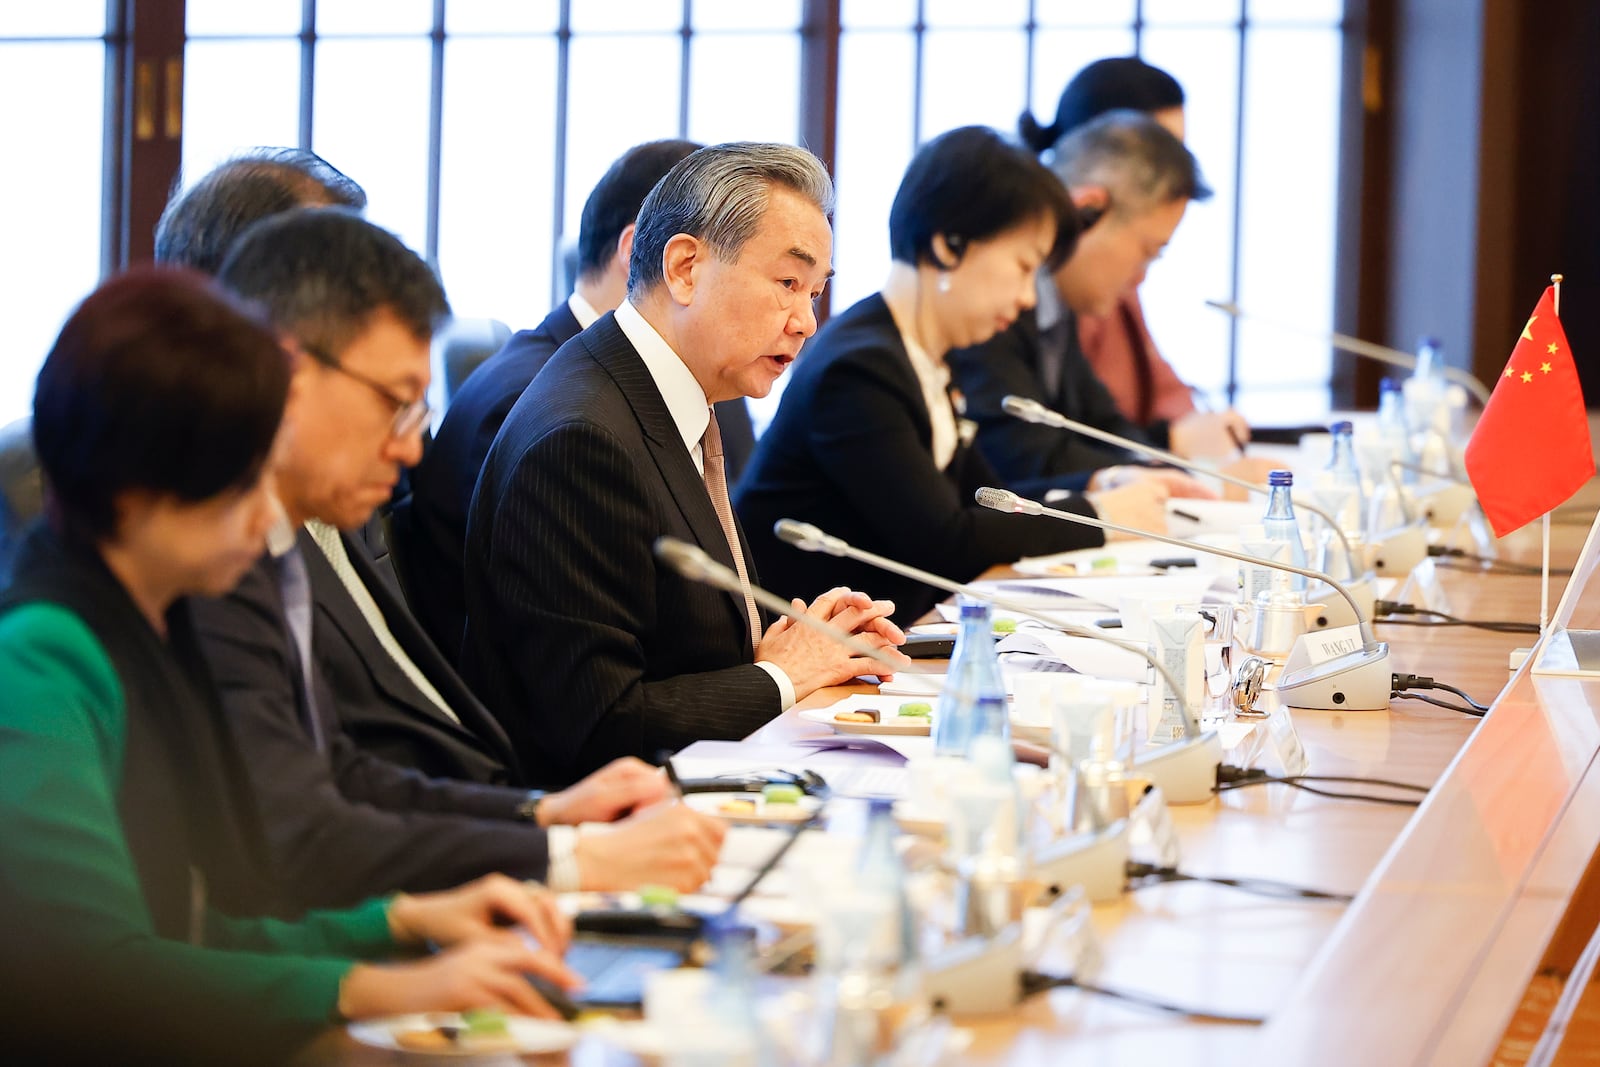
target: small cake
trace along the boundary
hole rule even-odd
[[[805,794],[798,785],[775,783],[766,785],[763,789],[762,800],[767,806],[778,805],[794,805],[799,804]]]

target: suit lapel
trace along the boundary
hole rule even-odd
[[[397,642],[461,719],[460,724],[444,720],[445,725],[468,737],[480,748],[485,748],[500,762],[515,773],[517,765],[509,740],[500,724],[481,704],[454,672],[401,600],[381,579],[374,563],[363,554],[347,535],[341,535],[357,576],[369,590]],[[409,702],[437,720],[437,712],[396,668],[395,675],[403,685],[402,694],[411,698]]]
[[[646,444],[669,495],[693,533],[697,543],[709,556],[730,569],[735,568],[732,553],[701,474],[693,461],[650,371],[609,313],[582,335],[580,341],[611,377],[631,407],[645,437]],[[743,631],[748,629],[743,598],[725,592],[724,599]],[[741,548],[748,564],[752,556],[740,530]]]
[[[413,685],[383,647],[330,562],[308,533],[301,531],[300,540],[312,586],[316,612],[341,633],[348,644],[355,649],[370,672],[376,687],[393,703],[438,726],[453,731],[481,746],[483,742],[474,730],[449,720]],[[347,555],[402,648],[435,684],[459,716],[468,714],[447,686],[439,686],[438,671],[430,671],[426,660],[419,658],[416,642],[408,641],[405,620],[396,617],[395,604],[359,545],[341,534]],[[508,743],[496,744],[497,755],[509,748]],[[503,743],[503,732],[496,732]]]

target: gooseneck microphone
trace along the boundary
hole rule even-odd
[[[1146,753],[1135,759],[1135,766],[1157,784],[1172,803],[1199,803],[1210,799],[1221,759],[1221,744],[1215,731],[1202,731],[1186,697],[1184,688],[1146,645],[1109,636],[1100,630],[1057,619],[1004,597],[853,546],[813,525],[787,518],[774,523],[774,534],[781,540],[804,551],[817,552],[850,559],[953,593],[961,594],[1042,623],[1073,636],[1104,642],[1134,653],[1153,667],[1172,693],[1184,724],[1185,738]]]
[[[1322,340],[1343,351],[1407,370],[1415,370],[1418,362],[1413,354],[1388,346],[1366,341],[1338,332],[1323,332],[1249,314],[1232,301],[1206,300],[1207,305],[1237,319],[1246,319],[1284,331]],[[1446,366],[1443,370],[1444,377],[1463,386],[1476,397],[1481,405],[1486,405],[1491,391],[1473,375],[1456,367]]]
[[[896,674],[921,675],[930,693],[937,693],[941,686],[927,677],[936,673],[915,664],[903,665],[884,651],[834,625],[796,609],[792,604],[761,587],[743,583],[736,572],[715,560],[697,546],[670,536],[662,536],[653,543],[654,555],[685,579],[706,584],[741,597],[747,588],[759,605],[824,635],[858,656],[871,659]]]
[[[1187,471],[1213,477],[1253,494],[1270,495],[1270,487],[1218,470],[1210,465],[1183,458],[1167,450],[1102,430],[1054,411],[1038,401],[1012,394],[1003,398],[1001,406],[1005,413],[1021,420],[1078,433],[1127,450],[1137,452]],[[1355,561],[1351,545],[1334,517],[1322,508],[1297,497],[1294,501],[1295,506],[1320,518],[1341,542],[1347,560]]]
[[[1048,517],[1155,541],[1322,581],[1344,598],[1354,613],[1362,647],[1315,663],[1302,636],[1286,664],[1276,690],[1288,706],[1329,710],[1387,710],[1392,681],[1387,667],[1388,645],[1376,639],[1370,619],[1361,609],[1351,591],[1329,574],[1231,550],[1126,526],[1049,507],[1008,490],[986,487],[976,490],[975,499],[980,506],[1007,513]]]

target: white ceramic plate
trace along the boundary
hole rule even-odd
[[[932,703],[932,701],[918,701],[913,698],[862,698],[844,700],[826,708],[806,709],[799,712],[799,717],[804,721],[828,726],[841,734],[924,736],[931,734],[931,717],[899,716],[897,710],[901,703],[918,702]],[[880,712],[882,721],[876,723],[840,721],[835,718],[836,713],[858,709],[874,709]]]
[[[755,825],[805,822],[820,808],[822,802],[818,797],[803,795],[797,804],[770,804],[763,799],[760,793],[737,791],[721,792],[696,792],[685,795],[683,802],[701,813],[717,816],[732,823]],[[735,803],[754,801],[754,811],[731,810],[729,806]]]
[[[457,1013],[441,1012],[391,1016],[348,1024],[347,1030],[354,1039],[369,1046],[426,1056],[483,1056],[498,1053],[533,1054],[566,1051],[578,1040],[578,1030],[566,1023],[513,1015],[507,1017],[508,1038],[503,1044],[465,1041],[435,1049],[413,1049],[403,1043],[404,1035],[430,1031],[442,1026],[462,1026],[461,1016]]]

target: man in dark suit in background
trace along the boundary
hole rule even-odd
[[[315,653],[334,697],[332,703],[344,732],[358,747],[428,775],[497,784],[520,779],[504,733],[444,665],[399,600],[393,576],[373,561],[363,538],[345,535],[340,550],[359,579],[359,586],[342,583],[322,551],[306,553],[313,603],[327,625],[316,627]],[[297,148],[253,148],[217,166],[171,199],[159,222],[154,243],[157,262],[215,274],[239,236],[256,222],[301,207],[343,207],[360,212],[368,200],[362,187],[317,155]],[[453,718],[438,715],[437,707],[388,655],[352,590],[377,609],[377,626],[387,629],[429,686],[461,714]]]
[[[1059,479],[1068,487],[1102,491],[1136,478],[1161,477],[1177,495],[1194,495],[1197,488],[1190,479],[1138,465],[1140,456],[1054,427],[1024,422],[1004,413],[1000,403],[1010,393],[1029,398],[1080,422],[1196,460],[1232,462],[1231,473],[1263,482],[1270,464],[1252,457],[1235,459],[1251,428],[1237,412],[1191,412],[1172,422],[1143,427],[1124,416],[1086,358],[1079,340],[1077,314],[1107,315],[1115,311],[1122,295],[1137,285],[1168,243],[1191,201],[1202,202],[1211,197],[1196,160],[1179,139],[1148,114],[1113,110],[1077,128],[1056,145],[1052,167],[1088,220],[1072,256],[1052,273],[1039,274],[1037,307],[989,342],[948,355],[952,378],[966,400],[966,417],[977,423],[977,447],[1004,480]]]
[[[453,398],[431,447],[413,474],[411,502],[397,510],[395,530],[412,607],[438,647],[454,660],[458,656],[465,619],[463,596],[463,555],[468,511],[475,483],[493,439],[518,397],[558,348],[625,300],[636,216],[647,193],[672,166],[700,146],[686,140],[661,140],[633,147],[612,164],[585,202],[578,241],[578,277],[573,294],[533,329],[518,331],[503,348],[474,371]],[[754,439],[742,396],[718,405],[718,416],[729,447],[736,432],[743,433],[745,458]]]
[[[748,551],[729,504],[719,431],[709,403],[767,393],[816,327],[813,305],[830,273],[832,184],[816,157],[790,146],[737,144],[702,149],[677,164],[645,198],[635,230],[627,302],[563,346],[518,400],[490,450],[469,513],[466,553],[466,619],[462,672],[506,728],[525,767],[555,782],[570,781],[617,756],[675,749],[700,738],[740,738],[816,689],[884,668],[784,619],[764,630],[753,600],[688,581],[653,556],[655,539],[668,535],[697,545],[750,583]],[[806,609],[885,648],[904,640],[887,618],[894,606],[837,588]]]
[[[496,766],[506,740],[393,601],[385,606],[362,579],[358,546],[339,532],[359,527],[389,495],[399,471],[420,453],[432,328],[449,310],[429,268],[391,235],[342,210],[299,210],[266,220],[244,234],[223,266],[221,282],[264,308],[289,348],[295,369],[274,476],[287,516],[273,549],[228,597],[195,604],[196,626],[250,780],[287,910],[339,905],[388,890],[430,890],[492,871],[546,879],[559,888],[619,888],[648,882],[697,887],[714,861],[722,830],[682,805],[656,805],[596,833],[548,824],[610,820],[665,796],[661,775],[635,761],[618,764],[559,794],[531,796],[514,764]],[[477,739],[489,781],[460,781],[430,776],[362,748],[341,718],[357,705],[373,736],[387,724],[410,745],[431,734],[461,744]]]
[[[340,206],[359,212],[367,206],[367,195],[360,185],[314,153],[296,148],[258,147],[244,151],[214,168],[180,193],[175,192],[163,212],[155,231],[154,258],[160,263],[189,267],[214,276],[237,238],[256,221],[300,207]]]

